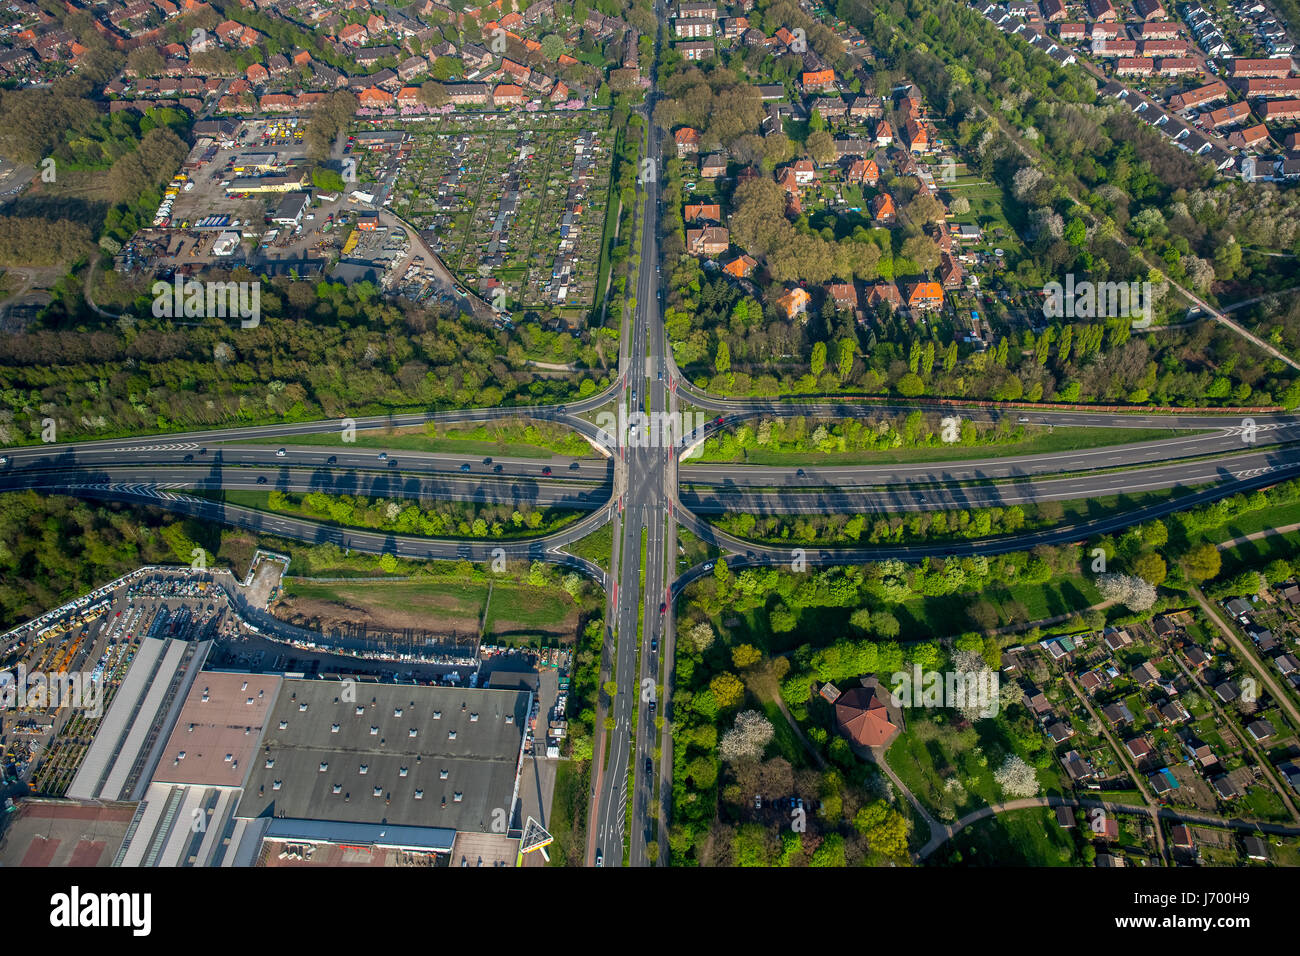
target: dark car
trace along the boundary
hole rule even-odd
[[[184,457],[184,462],[190,462],[194,461],[194,454],[186,454]]]
[[[337,464],[337,456],[332,456],[327,457],[326,463],[330,465]]]
[[[545,466],[542,470],[542,475],[546,476],[550,476],[552,474],[552,470],[549,466]]]
[[[645,771],[648,776],[653,775],[653,762],[652,758],[648,757],[645,760]]]
[[[465,463],[460,466],[460,471],[463,473],[468,473],[471,471],[471,467],[469,463]]]
[[[482,463],[485,465],[490,465],[494,462],[491,456],[484,458]]]
[[[658,648],[658,641],[657,637],[653,637],[651,643],[651,652],[657,652]]]
[[[268,482],[266,476],[258,476],[256,484],[263,484]]]
[[[581,466],[579,461],[574,461],[570,466],[570,470],[575,471],[580,469]]]
[[[659,609],[659,614],[665,614],[667,605],[666,602],[662,602]]]
[[[797,477],[802,479],[807,477],[805,470],[801,468],[797,470],[796,475]]]
[[[500,464],[496,464],[493,469],[493,472],[500,475],[503,471],[503,466]]]

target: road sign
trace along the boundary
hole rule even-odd
[[[521,841],[520,852],[524,854],[541,849],[553,842],[553,836],[547,831],[531,815],[527,820]]]

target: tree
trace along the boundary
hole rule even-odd
[[[1109,573],[1098,576],[1096,584],[1104,599],[1124,604],[1132,611],[1146,611],[1154,605],[1156,598],[1156,590],[1152,584],[1138,576],[1115,573]]]
[[[422,84],[419,89],[418,98],[423,105],[434,108],[444,106],[451,100],[442,83],[435,81],[429,81]]]
[[[825,342],[816,342],[813,346],[811,357],[811,371],[814,377],[820,376],[825,367],[827,355],[827,347]]]
[[[846,380],[851,372],[853,367],[855,344],[850,338],[844,338],[839,340],[837,347],[838,353],[837,366],[840,380]]]
[[[1017,755],[1009,754],[1003,764],[994,774],[994,778],[1006,796],[1016,798],[1030,797],[1038,793],[1039,785],[1035,769]]]
[[[708,621],[701,621],[690,628],[685,635],[689,646],[698,654],[703,654],[712,644],[715,638],[715,633]]]
[[[727,709],[737,706],[742,701],[744,694],[744,685],[737,676],[727,671],[718,675],[711,680],[709,686],[720,709]]]
[[[1204,543],[1193,548],[1185,555],[1182,561],[1184,571],[1189,579],[1196,583],[1207,581],[1217,576],[1221,568],[1221,556],[1219,551],[1212,543]]]
[[[756,760],[762,757],[764,750],[774,737],[774,727],[766,717],[755,711],[750,710],[739,713],[732,728],[725,733],[719,743],[719,756],[728,763],[733,763],[743,760]]]
[[[1166,561],[1156,552],[1147,552],[1138,556],[1133,563],[1133,572],[1154,586],[1158,586],[1166,580],[1167,572]]]
[[[720,374],[725,374],[729,372],[731,367],[730,352],[728,344],[725,340],[720,340],[717,347],[715,361],[715,369]]]
[[[833,139],[829,133],[823,130],[810,133],[805,143],[805,147],[811,157],[818,166],[825,166],[835,161],[836,151]]]
[[[939,264],[940,254],[938,247],[929,237],[922,235],[916,235],[905,240],[900,251],[902,257],[914,263],[919,270],[928,272],[936,268]]]
[[[740,644],[732,649],[732,660],[735,667],[742,669],[752,666],[762,660],[762,652],[749,644]]]
[[[542,38],[541,43],[542,53],[547,60],[554,61],[558,60],[560,56],[565,53],[565,43],[562,37],[556,34],[548,34]]]
[[[923,381],[917,373],[908,372],[899,379],[896,387],[900,395],[908,398],[917,397],[925,393],[925,386]]]
[[[899,858],[907,856],[910,821],[884,800],[880,800],[861,808],[854,817],[853,822],[855,828],[866,840],[873,851],[889,857]]]

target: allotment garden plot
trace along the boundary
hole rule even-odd
[[[391,208],[421,231],[434,250],[468,287],[476,288],[494,305],[499,303],[498,287],[506,289],[504,305],[513,312],[535,310],[577,317],[593,307],[601,240],[608,201],[612,132],[591,127],[604,121],[604,114],[577,113],[455,119],[432,126],[412,123],[405,128],[412,137],[391,193]],[[364,154],[358,171],[360,180],[383,179],[385,171],[367,169]]]

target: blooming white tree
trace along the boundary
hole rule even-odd
[[[766,746],[774,738],[774,727],[763,715],[751,710],[738,713],[733,728],[724,734],[719,744],[719,753],[724,761],[733,762],[745,759],[757,759],[761,757]]]
[[[1030,797],[1038,793],[1039,785],[1035,770],[1020,757],[1012,753],[994,774],[995,780],[1008,797]]]
[[[698,653],[703,653],[713,642],[715,638],[715,633],[711,625],[706,621],[701,621],[692,627],[686,634],[689,645]]]
[[[1156,600],[1156,588],[1148,582],[1137,576],[1114,573],[1100,575],[1097,579],[1097,586],[1099,591],[1106,600],[1123,604],[1132,611],[1143,611],[1152,607]]]

